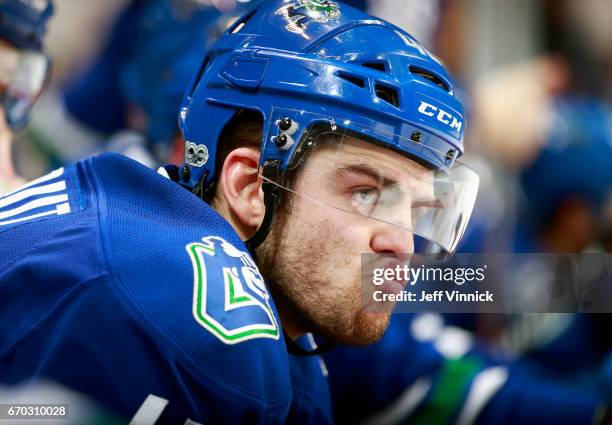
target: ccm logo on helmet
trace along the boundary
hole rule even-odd
[[[449,126],[450,128],[460,132],[462,128],[463,122],[459,120],[454,116],[447,112],[435,106],[421,100],[418,110],[420,113],[433,118],[435,114],[438,121]]]

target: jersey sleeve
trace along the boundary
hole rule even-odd
[[[23,381],[50,380],[87,395],[104,408],[128,420],[138,411],[158,408],[159,423],[184,423],[188,419],[197,423],[284,423],[291,404],[292,392],[287,355],[281,333],[278,316],[261,277],[237,235],[214,211],[181,187],[134,162],[113,154],[79,162],[65,169],[67,199],[54,198],[54,202],[68,202],[62,214],[51,213],[0,228],[0,292],[0,384],[15,385]],[[25,198],[16,205],[33,201]]]
[[[77,165],[58,169],[13,191],[0,197],[0,357],[37,328],[54,312],[60,310],[66,299],[77,293],[85,283],[107,273],[100,248],[95,207],[95,197],[91,186]]]

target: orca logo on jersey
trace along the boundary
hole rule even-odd
[[[186,249],[191,259],[194,271],[194,285],[193,314],[196,321],[224,343],[233,344],[256,338],[267,338],[278,339],[280,334],[276,318],[270,303],[270,297],[262,277],[253,260],[247,252],[241,251],[221,237],[209,236],[197,242],[187,244]]]

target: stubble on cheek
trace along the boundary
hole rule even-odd
[[[281,217],[275,223],[271,233],[258,252],[263,273],[274,294],[281,294],[277,302],[285,302],[293,311],[297,312],[307,332],[314,332],[336,341],[351,344],[364,345],[372,343],[382,336],[389,320],[389,313],[367,312],[363,311],[360,262],[360,249],[354,242],[344,214],[334,217],[333,212],[324,207],[324,211],[304,211]],[[325,212],[329,218],[317,221],[315,217],[326,217]]]

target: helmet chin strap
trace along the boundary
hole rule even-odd
[[[263,167],[263,174],[264,180],[262,184],[262,188],[264,195],[265,214],[261,225],[253,236],[246,241],[245,244],[254,260],[257,261],[256,249],[263,242],[270,232],[280,197],[280,187],[272,182],[273,181],[279,181],[280,173],[280,161],[274,160],[265,163]],[[326,341],[315,349],[311,350],[307,350],[299,345],[283,331],[286,346],[289,353],[298,356],[315,356],[328,351],[336,345],[330,341]]]
[[[262,184],[262,188],[264,195],[265,214],[262,223],[253,236],[244,243],[254,259],[257,260],[256,249],[263,242],[270,232],[274,218],[275,213],[279,200],[280,195],[278,186],[271,181],[278,181],[280,174],[280,160],[267,161],[264,165],[262,172],[264,179]]]

